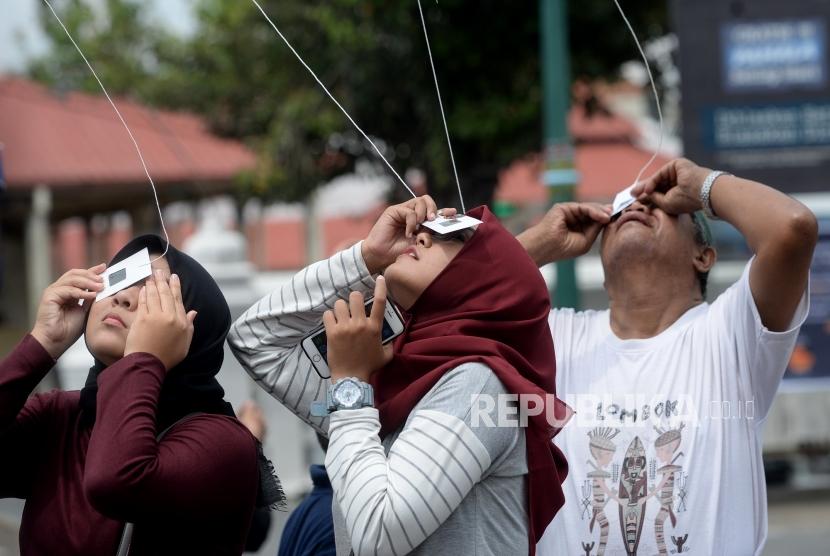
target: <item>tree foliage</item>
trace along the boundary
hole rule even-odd
[[[130,93],[140,97],[144,87],[157,65],[156,53],[172,38],[160,30],[153,28],[145,18],[140,3],[122,0],[105,0],[103,10],[94,10],[91,3],[80,0],[65,0],[52,2],[63,21],[109,90],[116,93]],[[29,75],[59,90],[79,90],[96,93],[101,91],[92,75],[68,38],[45,4],[39,3],[41,25],[52,45],[48,54],[32,61],[29,66]]]
[[[572,69],[574,76],[610,79],[614,78],[619,67],[623,62],[641,59],[635,43],[621,16],[613,0],[582,0],[569,2],[569,22]],[[668,2],[664,0],[618,0],[641,43],[668,33]]]
[[[347,121],[291,53],[251,2],[239,0],[199,0],[196,4],[197,31],[191,37],[176,38],[149,23],[138,0],[105,0],[105,13],[95,13],[84,0],[68,0],[58,5],[69,27],[110,90],[159,106],[194,111],[206,117],[217,133],[247,141],[259,154],[258,169],[243,180],[249,194],[293,200],[303,198],[325,179],[350,169],[356,157],[376,158]],[[427,170],[432,192],[447,203],[456,204],[454,182],[417,6],[414,1],[348,0],[264,0],[260,3],[304,58],[363,129],[380,141],[399,174],[412,165]],[[542,142],[538,2],[422,0],[457,163],[468,206],[489,201],[499,168],[525,153],[538,150]],[[636,50],[611,0],[586,0],[570,3],[570,29],[574,75],[612,76],[621,61],[636,58]],[[32,64],[31,75],[62,87],[98,90],[88,71],[47,11],[41,21],[53,42],[52,53]],[[624,6],[642,38],[664,33],[665,5],[657,1]]]

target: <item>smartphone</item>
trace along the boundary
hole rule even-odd
[[[321,378],[330,378],[331,374],[327,362],[327,339],[324,326],[320,326],[304,337],[301,343],[301,347]],[[387,300],[384,316],[384,320],[381,335],[381,344],[387,344],[402,333],[404,329],[403,319],[395,305],[391,300]],[[370,315],[374,299],[370,298],[365,303],[366,316]]]

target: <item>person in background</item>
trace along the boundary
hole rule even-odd
[[[271,507],[257,507],[254,512],[245,545],[245,552],[256,552],[261,548],[267,538],[272,522]],[[248,400],[241,405],[237,412],[237,418],[252,434],[260,444],[264,444],[267,433],[267,424],[261,407],[254,400]]]
[[[325,466],[316,464],[309,467],[313,489],[291,514],[284,528],[280,542],[278,556],[334,556],[336,552],[333,518],[332,514],[333,490]],[[321,448],[325,454],[328,448],[328,438],[318,433],[317,438]]]
[[[554,440],[571,461],[571,472],[565,484],[566,505],[553,521],[540,545],[540,553],[552,556],[579,554],[657,554],[746,555],[762,553],[767,533],[767,505],[761,445],[762,429],[808,309],[808,276],[817,236],[817,220],[805,205],[765,185],[701,167],[686,159],[674,160],[631,191],[638,200],[613,221],[606,207],[582,203],[556,204],[541,222],[518,237],[539,265],[584,255],[602,232],[600,251],[610,308],[602,311],[553,310],[549,324],[556,343],[557,389],[576,410],[576,416]],[[743,235],[754,254],[737,282],[709,304],[706,300],[708,276],[717,258],[702,210],[729,223]]]

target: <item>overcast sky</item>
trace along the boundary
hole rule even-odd
[[[46,51],[48,46],[38,23],[38,6],[43,0],[0,0],[2,7],[0,11],[0,73],[18,73],[24,70],[29,59]],[[192,7],[196,0],[147,0],[143,3],[151,13],[151,20],[184,34],[192,32],[194,25],[192,14]],[[101,0],[87,0],[94,4]],[[94,67],[95,62],[91,60]]]

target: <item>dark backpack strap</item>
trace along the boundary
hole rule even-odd
[[[124,524],[124,527],[117,551],[116,556],[128,556],[130,549],[131,542],[133,534],[134,524],[129,522]],[[195,416],[203,414],[199,412],[195,412],[186,415],[166,428],[157,435],[157,441],[161,441],[166,434],[175,426]]]

